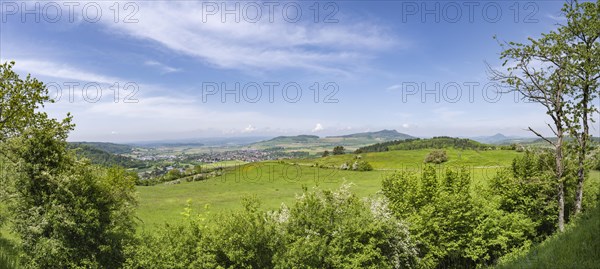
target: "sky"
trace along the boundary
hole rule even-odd
[[[53,117],[61,118],[71,111],[76,127],[69,139],[73,141],[96,141],[125,142],[208,137],[264,136],[309,134],[321,136],[392,129],[415,136],[426,137],[443,135],[468,137],[502,133],[506,135],[531,136],[525,129],[530,126],[546,134],[551,133],[545,127],[550,120],[539,105],[528,103],[513,94],[498,94],[496,85],[488,80],[486,64],[501,69],[499,40],[522,42],[554,29],[557,23],[565,22],[560,11],[562,1],[296,1],[109,1],[83,2],[1,1],[0,61],[16,61],[14,68],[21,75],[29,74],[45,83],[56,102],[43,108]],[[592,131],[598,135],[600,129],[596,123]]]

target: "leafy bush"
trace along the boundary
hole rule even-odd
[[[138,243],[127,248],[128,258],[125,268],[411,268],[417,264],[416,249],[406,226],[395,217],[388,209],[385,200],[377,199],[363,201],[349,191],[348,186],[344,185],[338,191],[305,191],[290,209],[284,205],[277,211],[265,212],[259,210],[259,204],[256,198],[248,197],[243,200],[244,210],[226,213],[211,217],[209,222],[202,214],[195,217],[187,209],[188,223],[177,226],[166,226],[155,235],[149,234],[139,236]]]
[[[333,150],[332,154],[335,155],[341,155],[345,153],[345,148],[342,146],[335,146],[333,149]]]
[[[95,267],[118,268],[125,259],[122,250],[134,234],[133,212],[136,202],[134,198],[135,186],[135,179],[119,168],[109,169],[95,167],[84,161],[76,160],[72,153],[67,150],[65,141],[67,133],[71,126],[67,123],[50,120],[42,120],[35,126],[27,130],[22,137],[14,138],[10,142],[14,149],[12,157],[16,160],[15,173],[11,173],[9,207],[12,213],[14,231],[20,238],[23,254],[20,260],[22,266],[26,268],[56,268]]]
[[[373,169],[373,168],[369,162],[362,160],[358,160],[360,161],[355,161],[353,165],[352,166],[352,170],[359,171],[372,171]]]
[[[528,151],[523,155],[514,159],[510,169],[505,169],[500,171],[491,179],[490,184],[491,194],[497,196],[500,209],[506,212],[514,212],[526,216],[534,222],[536,229],[536,237],[531,239],[536,241],[540,241],[545,237],[554,232],[556,228],[558,205],[555,197],[556,185],[553,174],[554,164],[553,156],[549,153],[535,153]]]
[[[284,251],[277,260],[276,268],[409,268],[414,267],[416,260],[416,250],[405,225],[393,216],[387,207],[387,203],[382,200],[373,200],[368,203],[363,202],[350,192],[347,185],[334,192],[326,191],[305,192],[288,212],[285,207],[278,211],[276,215],[283,225]]]
[[[444,162],[448,161],[448,158],[445,150],[433,150],[435,151],[431,151],[426,157],[424,161],[425,163],[429,163],[440,164]]]
[[[534,223],[520,214],[501,211],[495,203],[472,196],[470,189],[471,185],[470,174],[464,170],[448,170],[442,179],[438,180],[435,168],[427,165],[421,175],[404,171],[395,173],[385,178],[383,182],[382,192],[390,200],[390,207],[398,218],[406,219],[419,247],[420,267],[429,268],[465,268],[485,264],[491,264],[500,256],[520,248],[527,243],[533,232]]]

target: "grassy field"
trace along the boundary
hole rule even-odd
[[[347,161],[352,161],[356,156],[360,155],[362,159],[367,161],[372,165],[374,169],[404,169],[408,168],[421,167],[425,158],[432,149],[421,149],[419,150],[403,150],[383,152],[356,154],[332,155],[327,157],[316,159],[306,159],[292,160],[292,162],[307,164],[315,163],[338,166]],[[448,160],[444,165],[451,167],[465,166],[478,168],[485,167],[504,166],[510,164],[513,159],[521,153],[509,150],[493,150],[485,151],[446,149]]]
[[[206,204],[210,204],[210,210],[214,212],[238,208],[242,197],[246,195],[256,195],[263,203],[263,209],[276,209],[284,202],[289,203],[301,192],[303,187],[310,188],[317,186],[328,188],[336,188],[345,181],[355,184],[353,191],[362,196],[367,196],[375,193],[379,190],[383,174],[388,173],[384,171],[358,172],[314,168],[306,166],[283,164],[275,162],[262,162],[231,168],[222,176],[199,182],[185,182],[175,185],[160,185],[144,187],[138,187],[139,193],[139,203],[138,216],[143,222],[143,226],[152,229],[154,225],[178,220],[189,199],[193,208],[201,212]]]
[[[162,185],[138,187],[140,204],[137,216],[143,221],[143,229],[153,229],[157,224],[182,220],[180,215],[190,199],[192,208],[201,213],[208,203],[211,212],[240,208],[240,199],[246,195],[256,195],[263,203],[263,209],[276,209],[283,203],[290,203],[304,188],[318,187],[335,189],[345,182],[354,184],[353,191],[362,197],[376,194],[380,189],[383,177],[397,169],[405,169],[416,170],[422,167],[424,158],[430,150],[412,150],[410,151],[396,151],[362,154],[362,158],[370,162],[376,170],[367,172],[345,171],[333,169],[310,167],[316,161],[337,166],[347,160],[352,160],[356,155],[350,154],[314,159],[287,160],[283,162],[269,162],[253,163],[230,167],[222,176],[199,182],[185,182],[175,185]],[[494,175],[500,167],[507,166],[518,153],[513,151],[461,151],[448,149],[449,160],[446,165],[438,166],[439,173],[444,173],[445,169],[465,166],[471,171],[474,181],[485,184],[488,178]]]

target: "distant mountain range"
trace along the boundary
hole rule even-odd
[[[538,138],[531,137],[527,137],[507,136],[500,133],[490,136],[486,136],[470,137],[470,139],[474,140],[481,143],[490,144],[495,144],[499,145],[501,144],[524,143],[529,143],[534,141]]]
[[[389,140],[402,140],[416,138],[412,136],[407,134],[397,132],[396,130],[383,130],[375,132],[370,132],[356,133],[347,135],[335,136],[329,136],[326,138],[366,138],[370,139]]]
[[[400,133],[395,130],[380,130],[382,131],[357,133],[345,135],[321,137],[313,135],[281,136],[251,144],[249,147],[263,149],[267,148],[306,149],[326,149],[338,145],[350,148],[356,148],[372,144],[395,140],[402,140],[414,138],[415,137],[402,133]]]

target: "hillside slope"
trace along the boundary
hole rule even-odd
[[[69,144],[75,147],[86,146],[94,148],[113,154],[122,154],[131,153],[134,149],[132,146],[123,144],[119,144],[104,142],[70,142]]]
[[[83,157],[89,159],[91,163],[106,166],[121,166],[127,168],[135,168],[144,167],[148,164],[142,161],[125,156],[123,156],[112,152],[121,152],[126,150],[125,148],[111,147],[110,152],[97,147],[97,144],[87,143],[70,143],[68,147],[76,152],[79,157]],[[112,145],[118,145],[117,143]]]
[[[347,135],[335,136],[329,136],[326,138],[365,138],[379,140],[398,140],[411,139],[416,138],[408,134],[400,133],[395,130],[380,130],[382,131],[372,132],[356,133]]]
[[[542,268],[583,268],[587,269],[600,268],[600,206],[583,214],[580,218],[570,225],[564,233],[555,235],[538,245],[533,247],[526,253],[513,259],[506,257],[504,262],[497,266],[496,269],[513,268],[521,268],[525,269]]]
[[[276,148],[288,150],[297,150],[308,151],[314,153],[318,152],[321,153],[325,150],[332,150],[334,146],[344,146],[347,150],[352,150],[376,143],[379,143],[392,140],[399,141],[415,138],[409,135],[397,132],[396,130],[383,130],[375,132],[357,133],[339,136],[335,136],[321,137],[313,135],[281,136],[268,140],[254,143],[248,146],[251,148],[258,149],[269,149]]]

